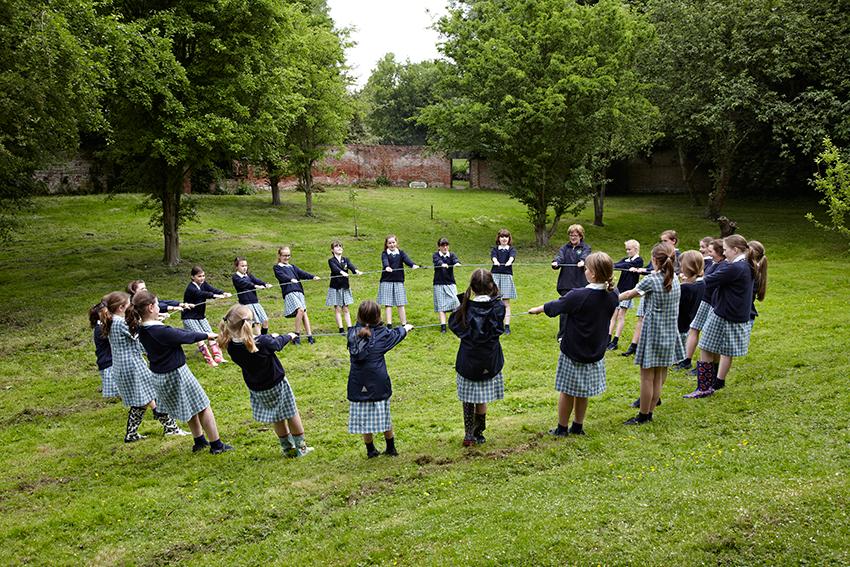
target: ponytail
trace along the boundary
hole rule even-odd
[[[129,300],[129,295],[122,292],[113,292],[103,297],[102,304],[105,306],[97,312],[102,325],[102,329],[101,333],[104,338],[108,337],[110,331],[114,313],[122,306],[126,304]]]
[[[664,276],[663,285],[665,292],[669,293],[672,288],[673,279],[675,275],[675,249],[670,243],[660,243],[655,246],[652,251],[651,256],[658,266],[659,271],[664,271]]]
[[[467,328],[467,312],[469,303],[473,295],[486,295],[492,298],[500,296],[500,291],[494,280],[490,271],[483,268],[478,268],[471,275],[469,285],[464,295],[460,310],[461,310],[461,322],[464,328]],[[503,236],[502,231],[498,235]]]
[[[229,344],[235,337],[239,339],[250,353],[255,353],[259,350],[254,340],[253,329],[253,311],[245,305],[237,304],[230,308],[219,324],[218,338],[218,342],[221,348],[226,350]]]
[[[107,307],[105,304],[107,296],[104,296],[98,304],[96,304],[89,309],[89,319],[91,328],[94,329],[100,322],[100,312]]]
[[[360,338],[368,338],[372,336],[371,328],[379,325],[381,321],[381,310],[379,305],[374,301],[370,300],[366,300],[359,305],[357,315],[357,321],[365,326],[356,334]]]
[[[585,266],[595,274],[596,283],[605,283],[607,292],[612,292],[616,287],[613,276],[613,261],[605,252],[594,252],[585,259]]]
[[[764,301],[766,293],[767,273],[768,262],[764,246],[758,241],[753,240],[748,243],[750,250],[757,265],[757,273],[756,277],[758,282],[755,298],[759,301]]]
[[[689,250],[681,254],[680,260],[682,269],[682,273],[686,276],[684,283],[692,283],[704,275],[704,259],[701,253],[695,250]]]
[[[130,305],[126,310],[125,317],[130,332],[134,335],[138,334],[142,316],[149,306],[157,302],[156,296],[151,292],[144,290],[138,292],[134,295]]]

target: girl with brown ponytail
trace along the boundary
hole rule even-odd
[[[632,299],[641,295],[644,308],[644,322],[635,352],[635,363],[641,367],[640,411],[638,415],[623,423],[629,425],[642,424],[651,420],[667,375],[668,367],[684,359],[685,351],[678,333],[677,322],[681,292],[679,281],[675,276],[676,250],[670,243],[662,242],[654,247],[651,255],[654,272],[641,280],[635,288],[620,295],[620,301]]]

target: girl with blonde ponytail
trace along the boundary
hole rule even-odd
[[[314,449],[306,445],[304,429],[296,405],[295,397],[276,352],[281,350],[296,337],[296,333],[280,335],[274,334],[253,335],[253,310],[246,305],[233,305],[220,323],[218,341],[232,359],[242,370],[243,378],[249,390],[253,417],[258,422],[272,424],[285,456],[290,457],[302,457]]]

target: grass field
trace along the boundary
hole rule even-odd
[[[591,400],[583,438],[553,438],[544,432],[555,426],[556,319],[517,315],[504,339],[506,398],[489,406],[486,445],[462,448],[462,414],[453,383],[457,339],[434,328],[417,329],[386,358],[394,386],[393,417],[400,457],[367,460],[360,436],[347,435],[347,352],[343,338],[319,337],[315,346],[288,347],[280,354],[315,452],[298,461],[283,458],[272,430],[252,420],[247,390],[234,363],[211,369],[186,346],[190,367],[209,395],[223,439],[237,450],[221,456],[190,452],[191,439],[165,439],[149,411],[140,431],[149,437],[132,445],[122,443],[127,411],[118,400],[102,398],[86,312],[102,295],[138,278],[163,299],[181,299],[193,264],[204,266],[210,284],[229,291],[232,258],[243,254],[256,276],[270,282],[278,245],[290,245],[296,266],[326,277],[330,243],[338,238],[360,270],[378,270],[384,235],[393,232],[412,259],[427,266],[442,235],[466,265],[486,263],[498,228],[514,233],[518,264],[548,264],[566,238],[567,218],[547,251],[533,248],[534,236],[523,207],[498,191],[388,188],[357,190],[357,239],[346,189],[314,195],[316,218],[304,218],[303,193],[284,192],[282,207],[272,208],[269,195],[198,197],[199,224],[187,225],[181,235],[182,266],[163,267],[161,235],[148,227],[137,196],[46,198],[18,241],[0,251],[0,565],[191,565],[195,566],[288,565],[837,565],[850,563],[848,394],[847,315],[850,310],[847,242],[810,226],[802,214],[820,209],[814,201],[727,202],[725,214],[740,223],[740,234],[764,243],[770,263],[767,299],[759,308],[748,356],[735,360],[726,389],[706,400],[682,400],[695,381],[671,372],[653,423],[637,428],[620,425],[636,411],[627,406],[638,394],[638,368],[616,352],[607,354],[608,391]],[[628,238],[638,238],[645,258],[663,229],[678,229],[683,251],[717,230],[681,196],[608,197],[604,229],[590,226],[591,209],[578,218],[592,247],[619,259]],[[515,313],[556,298],[554,270],[546,266],[517,266]],[[407,273],[408,321],[422,325],[438,322],[432,308],[430,270]],[[324,306],[327,281],[304,284],[314,333],[335,331],[332,310]],[[277,288],[259,294],[275,332],[292,331]],[[377,275],[353,280],[355,301],[375,297]],[[233,301],[223,299],[208,306],[208,319],[215,324]],[[623,342],[628,342],[636,319],[629,316]],[[455,270],[461,283],[472,268]]]

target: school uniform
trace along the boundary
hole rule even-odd
[[[154,388],[157,394],[158,410],[167,413],[179,421],[186,422],[210,405],[210,401],[203,389],[185,363],[186,359],[181,344],[193,344],[208,338],[206,334],[170,327],[159,321],[147,321],[140,324],[139,339],[147,351]]]
[[[510,246],[506,247],[496,246],[491,249],[491,258],[496,258],[500,265],[492,265],[490,269],[495,283],[499,289],[502,299],[515,299],[518,297],[512,275],[512,265],[508,266],[505,265],[510,258],[516,258],[516,251],[514,247]]]
[[[640,274],[636,272],[630,272],[630,268],[643,268],[644,262],[641,256],[625,257],[619,261],[614,263],[614,268],[621,270],[617,285],[617,289],[622,293],[633,289],[636,285],[640,278]],[[634,299],[629,299],[619,303],[618,308],[630,309],[634,308]]]
[[[433,284],[433,294],[434,308],[435,312],[448,312],[452,311],[460,306],[457,296],[457,288],[452,266],[460,262],[457,256],[452,251],[445,255],[438,251],[433,254],[432,259],[434,265]],[[449,268],[443,268],[442,264],[447,264]]]
[[[691,322],[692,322],[702,302],[705,290],[705,285],[701,277],[692,283],[681,283],[681,294],[679,306],[679,312],[677,320],[677,327],[683,344],[686,345]]]
[[[500,299],[487,296],[476,296],[469,301],[467,308],[466,326],[464,326],[461,311],[455,311],[449,316],[448,327],[461,340],[455,362],[457,392],[459,400],[464,403],[487,403],[504,398],[504,382],[502,373],[504,358],[499,339],[505,330],[503,322],[507,308]]]
[[[413,267],[415,264],[407,255],[403,250],[397,249],[395,253],[385,250],[381,257],[383,270],[381,274],[378,293],[376,302],[380,305],[385,306],[403,306],[408,304],[404,283],[405,277],[403,266]],[[387,267],[392,268],[392,272],[385,271]]]
[[[214,295],[220,295],[226,292],[213,287],[205,281],[199,286],[195,281],[190,281],[184,293],[184,303],[195,304],[194,308],[181,311],[181,317],[184,329],[196,332],[205,333],[212,333],[213,331],[205,315],[206,302],[214,298]]]
[[[93,336],[96,357],[98,369],[102,382],[102,397],[115,397],[119,395],[113,374],[113,363],[112,352],[110,346],[109,339],[102,336],[102,325],[98,322],[94,329]]]
[[[275,353],[281,350],[292,339],[287,333],[279,336],[265,335],[254,336],[254,341],[258,351],[254,353],[249,352],[243,343],[237,339],[231,339],[227,348],[230,359],[241,367],[244,381],[249,390],[253,417],[257,421],[263,423],[275,423],[294,417],[297,413],[295,397],[290,385],[286,379],[285,372],[280,361]]]
[[[343,273],[356,273],[357,268],[353,264],[348,257],[336,258],[335,255],[328,259],[331,276],[326,301],[326,306],[346,306],[355,303],[350,288],[349,278],[340,276]]]
[[[402,325],[388,330],[381,322],[380,326],[369,328],[373,336],[362,338],[356,335],[365,327],[359,323],[348,329],[347,342],[350,355],[350,368],[348,380],[347,394],[350,410],[348,432],[352,434],[377,433],[388,431],[392,426],[389,401],[392,394],[392,385],[386,366],[384,355],[406,337],[407,331]]]
[[[579,289],[573,289],[558,299],[544,304],[544,312],[548,317],[564,316],[566,320],[565,332],[560,345],[560,352],[555,381],[555,390],[570,395],[580,397],[591,397],[606,392],[605,362],[604,357],[608,343],[608,329],[610,320],[618,305],[618,289],[608,292],[606,284],[591,283]]]
[[[635,363],[645,368],[670,366],[683,360],[686,355],[684,347],[678,333],[677,321],[681,294],[681,287],[677,277],[673,277],[671,290],[668,292],[663,288],[664,274],[659,272],[647,276],[640,281],[635,288],[642,297],[644,308],[644,317],[642,330],[635,352]]]
[[[751,318],[753,282],[752,270],[744,254],[731,262],[722,263],[719,268],[704,278],[707,293],[713,291],[714,306],[703,327],[699,343],[699,349],[714,353],[733,357],[746,355],[751,331]]]
[[[232,276],[232,281],[237,293],[238,302],[251,308],[254,315],[254,323],[261,324],[269,319],[259,302],[255,286],[265,286],[267,284],[250,273],[244,275],[238,272]]]
[[[701,332],[706,321],[713,308],[713,299],[714,289],[709,290],[705,289],[704,293],[696,313],[689,326],[691,328]],[[705,277],[712,273],[726,262],[716,263],[713,262],[707,265],[704,271],[703,283],[705,286]]]
[[[274,267],[274,273],[276,277],[281,284],[281,290],[285,306],[285,317],[292,318],[296,316],[298,308],[306,310],[306,300],[304,294],[304,290],[300,280],[313,279],[314,275],[310,274],[291,264],[287,264],[277,263]],[[299,280],[299,283],[291,283],[292,279]]]
[[[141,407],[145,406],[157,398],[150,369],[142,356],[143,348],[137,337],[131,334],[124,317],[113,316],[109,331],[108,338],[113,360],[113,375],[118,393],[125,407]]]

